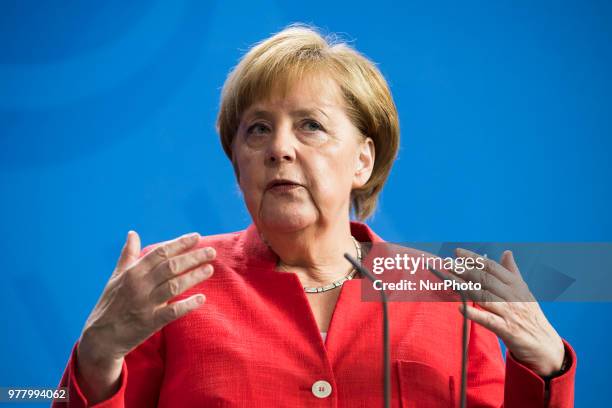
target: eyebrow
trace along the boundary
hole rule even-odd
[[[246,113],[243,115],[243,119],[249,119],[254,117],[258,117],[269,118],[273,115],[268,111],[259,109],[257,110],[244,112]]]
[[[329,116],[322,109],[318,108],[313,108],[315,109],[302,109],[296,110],[291,112],[292,115],[299,116],[308,116],[318,112],[325,116],[325,117],[329,118]]]
[[[312,109],[297,109],[290,112],[291,116],[309,116],[315,113],[319,112],[324,116],[329,119],[329,115],[319,108],[314,108]],[[268,111],[264,109],[258,109],[251,112],[247,112],[247,115],[244,116],[249,118],[253,117],[259,117],[270,118],[273,116],[272,112]]]

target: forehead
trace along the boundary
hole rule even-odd
[[[253,98],[253,102],[244,110],[243,118],[251,115],[256,112],[282,110],[291,111],[328,111],[330,112],[344,108],[344,101],[341,90],[336,81],[332,80],[329,75],[319,74],[310,74],[299,78],[287,78],[278,82],[266,93]]]

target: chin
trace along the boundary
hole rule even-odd
[[[261,225],[267,230],[272,230],[280,232],[290,232],[303,229],[315,223],[317,219],[316,214],[310,211],[305,211],[303,208],[297,211],[288,209],[271,211],[262,211],[259,218]]]

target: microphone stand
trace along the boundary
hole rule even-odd
[[[465,408],[466,406],[467,374],[468,346],[468,329],[467,308],[467,299],[465,294],[461,291],[454,291],[460,295],[462,306],[463,323],[462,332],[462,351],[461,374],[461,384],[460,407]],[[434,274],[440,281],[453,280],[446,277],[439,271],[432,268],[428,268],[430,272]]]
[[[390,408],[391,387],[390,378],[390,354],[389,331],[388,309],[387,304],[387,298],[385,290],[380,290],[383,309],[383,369],[384,377],[383,384],[384,408]],[[358,261],[349,254],[345,252],[344,256],[352,265],[359,272],[373,282],[376,280],[376,279],[369,270],[361,265]]]

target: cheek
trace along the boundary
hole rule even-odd
[[[351,159],[347,155],[329,154],[331,155],[313,156],[309,163],[310,174],[312,175],[313,193],[324,199],[329,198],[337,201],[339,196],[346,198],[350,192],[352,181],[352,164]]]
[[[261,183],[262,171],[261,166],[258,165],[258,162],[256,157],[248,152],[239,152],[236,156],[236,165],[240,174],[239,181],[240,188],[247,200],[257,193],[258,189],[257,186]]]

